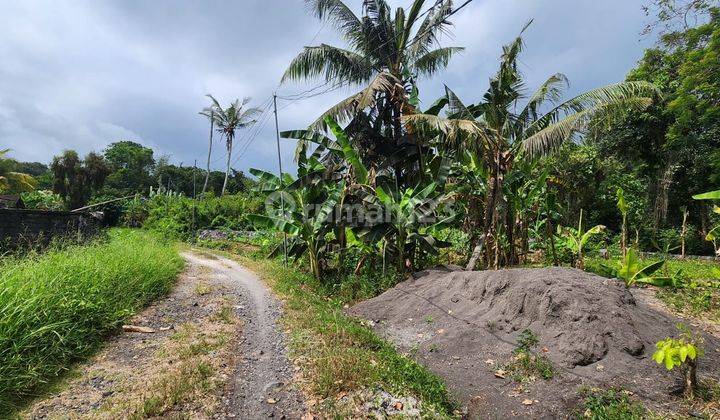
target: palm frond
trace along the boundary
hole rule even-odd
[[[313,47],[307,47],[293,60],[283,76],[281,82],[311,78],[323,75],[326,81],[335,80],[353,83],[364,83],[372,77],[373,69],[367,59],[358,53],[324,44]]]
[[[617,100],[598,104],[568,115],[558,121],[553,121],[549,123],[541,129],[526,137],[520,144],[521,148],[532,156],[545,155],[557,149],[563,142],[568,140],[577,132],[586,128],[588,124],[593,117],[610,118],[621,110],[634,109],[641,109],[649,106],[652,102],[651,98],[641,97],[629,97],[627,98],[618,98]]]
[[[445,86],[446,95],[448,102],[449,115],[453,118],[462,119],[473,120],[475,119],[472,113],[449,87]]]
[[[421,24],[411,42],[410,57],[417,58],[427,53],[432,46],[437,44],[439,35],[446,32],[446,27],[452,25],[447,19],[452,12],[453,0],[444,0],[431,10]]]
[[[355,47],[358,47],[358,42],[362,43],[363,33],[363,26],[361,21],[345,3],[341,0],[306,0],[306,4],[309,8],[312,14],[319,19],[330,23],[341,33],[343,37]]]
[[[451,58],[458,53],[464,51],[464,47],[445,47],[430,51],[416,59],[412,64],[412,68],[420,75],[429,77],[433,75],[438,71],[446,68]]]
[[[538,113],[541,106],[547,102],[556,103],[561,99],[563,91],[569,86],[569,80],[563,73],[556,73],[548,78],[530,97],[524,108],[519,115],[519,120],[532,122],[538,118]]]
[[[402,37],[399,40],[398,45],[404,49],[408,40],[410,38],[412,29],[421,13],[422,8],[424,5],[426,0],[414,0],[414,1],[410,8],[406,18],[403,25],[403,30],[401,34],[398,34]]]
[[[324,131],[328,129],[325,120],[328,116],[339,123],[343,123],[349,120],[359,111],[375,105],[376,96],[380,92],[390,92],[398,81],[394,76],[386,72],[382,72],[376,76],[370,84],[366,88],[355,94],[343,100],[328,110],[317,120],[310,125],[310,129],[318,129]]]

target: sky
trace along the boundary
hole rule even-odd
[[[275,130],[271,99],[273,92],[284,98],[322,85],[321,79],[304,83],[278,84],[288,64],[303,46],[327,43],[344,46],[330,24],[323,25],[308,13],[303,0],[41,0],[0,0],[0,149],[11,148],[11,156],[19,160],[47,162],[67,148],[83,153],[103,150],[113,141],[132,140],[153,148],[157,157],[168,156],[174,164],[206,166],[209,122],[197,113],[208,104],[208,92],[225,105],[236,98],[252,97],[251,105],[267,110],[254,128],[238,133],[232,159],[234,168],[247,172],[250,167],[277,171]],[[638,0],[475,0],[453,17],[453,35],[443,40],[443,46],[463,46],[467,49],[440,74],[420,81],[421,99],[427,106],[440,96],[446,83],[468,104],[479,100],[487,87],[489,77],[495,72],[502,45],[509,43],[530,19],[535,20],[525,34],[526,46],[520,62],[529,87],[535,87],[556,71],[567,75],[571,83],[568,95],[622,80],[654,40],[639,35],[647,19]],[[280,130],[301,129],[358,88],[346,88],[300,101],[277,99]],[[224,169],[226,155],[224,144],[216,137],[212,158],[212,169]],[[286,168],[292,170],[293,141],[281,139],[281,154]],[[392,6],[408,7],[412,0],[388,0]],[[359,14],[361,0],[346,0]]]

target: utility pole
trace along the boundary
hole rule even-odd
[[[278,118],[277,101],[277,96],[275,92],[273,96],[274,113],[276,129],[277,157],[278,156],[279,172],[280,186],[282,190],[283,184],[283,177],[282,162],[280,148],[280,139]],[[288,259],[287,250],[287,234],[283,231],[283,240],[284,262],[285,266],[287,266]],[[281,204],[281,208],[283,217],[285,216],[285,209],[283,191],[280,191]]]

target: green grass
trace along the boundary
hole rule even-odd
[[[451,398],[442,380],[414,361],[398,353],[392,345],[378,337],[371,329],[343,313],[343,306],[347,302],[328,293],[327,289],[316,283],[310,276],[292,268],[284,268],[281,263],[273,260],[261,260],[235,256],[241,263],[259,273],[285,302],[283,322],[290,332],[291,350],[301,368],[311,395],[330,400],[340,393],[372,389],[378,386],[397,395],[412,395],[421,400],[426,408],[443,417],[451,417],[457,406]]]
[[[0,260],[0,414],[8,413],[17,408],[17,404],[38,393],[48,384],[68,370],[72,364],[92,354],[107,335],[120,326],[124,320],[154,299],[168,292],[184,264],[176,246],[144,231],[111,230],[107,240],[83,246],[71,246],[49,250],[45,253]]]
[[[684,277],[689,280],[709,280],[713,279],[718,280],[718,272],[715,270],[720,270],[720,266],[717,262],[696,260],[687,259],[685,260],[668,260],[667,263],[668,274],[672,275],[681,269]],[[614,258],[609,260],[605,260],[601,258],[594,257],[592,258],[586,258],[585,262],[587,271],[598,273],[603,273],[602,265],[616,266],[618,259]],[[646,258],[641,260],[643,266],[659,261],[659,258]]]

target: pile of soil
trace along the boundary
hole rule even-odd
[[[469,409],[471,416],[565,416],[578,406],[578,391],[581,386],[608,388],[612,386],[627,389],[656,409],[667,410],[673,403],[667,392],[673,387],[677,373],[669,373],[651,359],[655,343],[666,337],[679,335],[675,325],[681,320],[651,307],[645,297],[638,299],[620,282],[568,268],[548,268],[473,272],[446,269],[421,272],[378,297],[361,303],[350,309],[350,313],[371,321],[375,329],[402,349],[409,350],[433,371],[446,379],[449,386]],[[556,373],[553,378],[519,385],[508,379],[497,378],[494,371],[510,360],[519,334],[526,329],[530,330],[540,339],[536,350],[554,362]],[[700,376],[716,375],[720,368],[719,339],[705,335],[705,355],[700,364]]]

